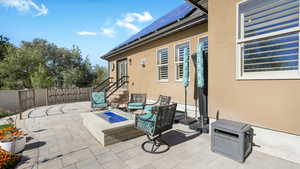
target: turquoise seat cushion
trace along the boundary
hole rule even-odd
[[[106,103],[105,93],[103,92],[93,92],[92,95],[92,99],[93,103],[97,104]]]
[[[147,114],[139,115],[140,118],[137,118],[137,128],[138,128],[148,134],[151,134],[151,136],[154,132],[155,127],[156,115],[152,115],[152,113],[145,113]],[[148,120],[142,120],[145,119],[146,119]],[[149,121],[148,118],[149,118],[150,118]],[[140,119],[141,117],[142,119]]]
[[[153,108],[154,107],[150,105],[146,105],[144,108],[144,111],[149,112],[151,112]]]
[[[128,109],[143,109],[144,107],[144,103],[129,103],[128,105]]]

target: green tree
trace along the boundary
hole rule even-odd
[[[96,65],[94,69],[95,69],[95,79],[93,84],[95,85],[99,84],[108,77],[108,72],[107,68],[102,66]]]
[[[69,74],[73,74],[72,72],[75,68],[81,70],[85,65],[85,64],[82,59],[82,55],[80,50],[77,46],[73,46],[72,49],[61,48],[56,46],[54,43],[50,43],[46,40],[42,39],[35,39],[31,42],[27,42],[23,41],[22,46],[40,51],[41,55],[41,56],[44,60],[45,67],[46,67],[49,73],[49,74],[52,78],[54,87],[58,87],[58,88],[66,86],[78,86],[77,81],[71,80],[73,84],[70,84],[64,85],[65,81],[69,81],[66,83],[70,83],[70,79]],[[76,69],[77,73],[82,74],[82,73],[77,70]],[[67,79],[64,78],[69,78]]]
[[[0,35],[0,61],[4,59],[7,54],[7,48],[10,46],[12,46],[9,41],[9,38],[6,37],[2,35]]]
[[[51,76],[49,76],[49,74],[46,68],[41,64],[40,64],[38,69],[39,70],[35,72],[30,76],[32,87],[35,88],[49,88],[53,86],[53,80]]]
[[[31,73],[38,71],[38,65],[42,63],[42,59],[40,58],[40,54],[38,51],[34,50],[30,50],[26,48],[22,47],[21,48],[9,47],[7,56],[0,63],[0,70],[1,74],[0,74],[4,88],[14,89],[31,88],[32,88],[32,86],[30,78]]]
[[[5,48],[6,50],[5,58],[0,62],[0,87],[3,88],[15,89],[32,88],[38,88],[55,87],[59,88],[66,87],[64,88],[75,87],[89,87],[93,85],[93,82],[103,80],[107,74],[106,68],[97,66],[94,68],[86,57],[84,60],[79,47],[74,45],[71,49],[62,48],[43,39],[35,39],[30,42],[26,41],[22,41],[20,47],[16,47],[9,45]]]

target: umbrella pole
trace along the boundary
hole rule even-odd
[[[188,121],[187,114],[187,87],[185,87],[185,121],[187,122]]]
[[[195,122],[197,120],[195,119],[190,119],[188,118],[187,107],[187,87],[185,87],[185,106],[184,115],[184,119],[183,117],[181,121],[180,119],[180,123],[181,123],[185,125],[190,125],[190,124]]]
[[[199,96],[198,100],[199,104],[198,102],[199,106],[199,110],[200,118],[199,116],[200,126],[202,130],[203,128],[203,124],[204,110],[204,103],[203,92],[203,88],[199,88]]]

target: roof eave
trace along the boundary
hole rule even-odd
[[[199,9],[207,15],[208,15],[208,10],[200,4],[198,2],[201,0],[195,0],[197,1],[193,0],[184,0],[190,3],[195,6],[195,7]]]
[[[202,24],[206,22],[207,22],[207,15],[195,15],[195,16],[178,21],[162,29],[151,34],[131,43],[120,48],[116,50],[109,52],[101,57],[101,58],[106,60],[121,53],[123,53],[127,51],[145,44],[158,39],[169,35],[177,32],[183,30],[187,29],[195,25]]]

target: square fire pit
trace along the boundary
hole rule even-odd
[[[103,112],[105,113],[101,113],[97,114],[97,115],[110,123],[116,123],[128,120],[128,119],[124,117],[119,115],[112,112]]]
[[[110,145],[113,144],[124,141],[141,136],[144,134],[138,130],[134,128],[134,120],[135,118],[133,114],[127,113],[117,109],[112,109],[114,110],[86,113],[82,113],[81,116],[83,119],[83,124],[95,138],[104,146]]]

